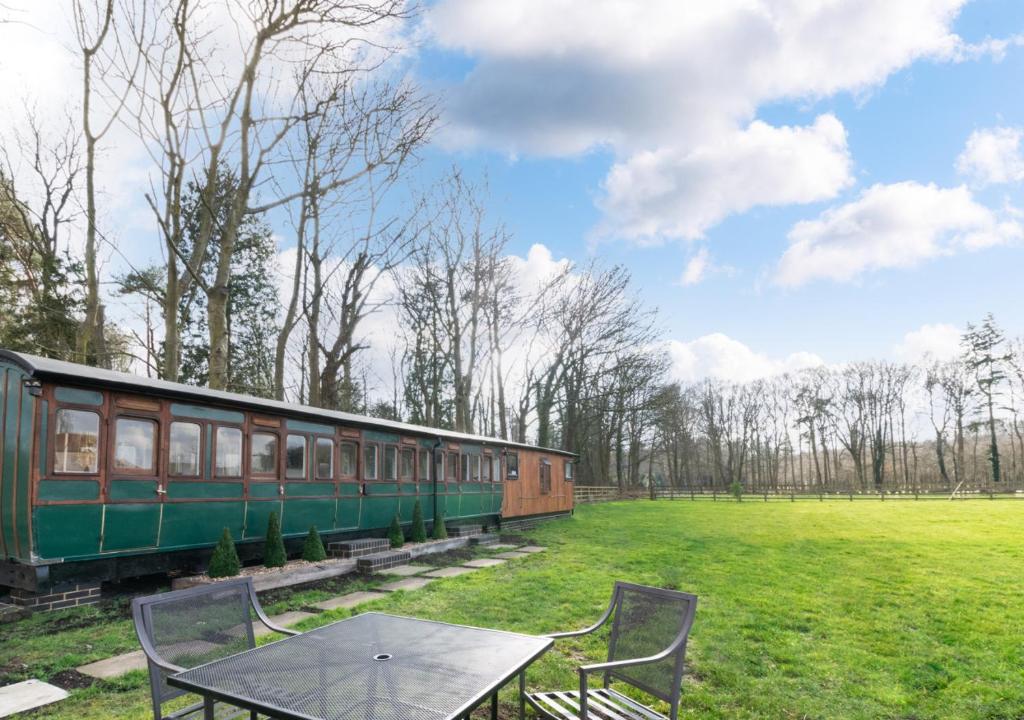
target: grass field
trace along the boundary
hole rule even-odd
[[[697,593],[700,602],[691,639],[681,718],[1024,718],[1024,503],[1012,501],[847,503],[839,502],[696,502],[664,500],[585,506],[570,520],[552,523],[531,533],[549,552],[389,598],[361,608],[536,633],[581,627],[601,614],[615,578],[674,587]],[[104,610],[77,610],[65,616],[63,630],[45,615],[0,629],[0,665],[11,676],[47,677],[80,663],[137,647],[129,624],[112,606]],[[99,683],[32,717],[77,718],[150,717],[143,673],[134,673],[115,683]],[[600,641],[563,642],[531,669],[528,682],[535,687],[572,687],[580,658],[602,659]],[[317,594],[298,594],[278,601],[272,611],[303,606]],[[307,628],[349,615],[339,610],[307,621]],[[510,692],[503,699],[510,715],[515,700]]]

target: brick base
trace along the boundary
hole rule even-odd
[[[34,611],[45,611],[96,604],[100,599],[100,584],[70,584],[51,588],[47,593],[40,593],[16,588],[11,590],[10,595],[11,601],[14,605]]]

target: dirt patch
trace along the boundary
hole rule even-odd
[[[437,567],[441,567],[461,564],[466,561],[477,557],[475,550],[469,546],[463,546],[445,552],[423,556],[416,558],[413,562],[417,564],[427,564]]]
[[[49,678],[49,682],[54,685],[68,691],[79,689],[88,688],[94,684],[95,679],[78,672],[77,670],[69,669],[57,673]]]

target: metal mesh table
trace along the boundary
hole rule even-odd
[[[209,701],[218,700],[283,719],[320,720],[440,720],[459,718],[494,694],[551,646],[552,639],[369,612],[219,660],[168,677],[169,684],[203,696]]]

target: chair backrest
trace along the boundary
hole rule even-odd
[[[168,673],[154,661],[160,661],[187,669],[255,647],[251,606],[257,603],[251,578],[239,578],[135,599],[132,604],[135,628],[148,661],[155,718],[162,717],[160,707],[164,702],[186,693],[167,685],[165,678]]]
[[[675,706],[679,697],[687,639],[694,618],[697,596],[687,593],[616,581],[612,603],[614,613],[609,643],[608,661],[635,659],[657,655],[671,646],[673,642],[681,637],[681,642],[674,652],[663,660],[650,664],[625,668],[608,673],[607,680],[609,676],[625,681]]]

